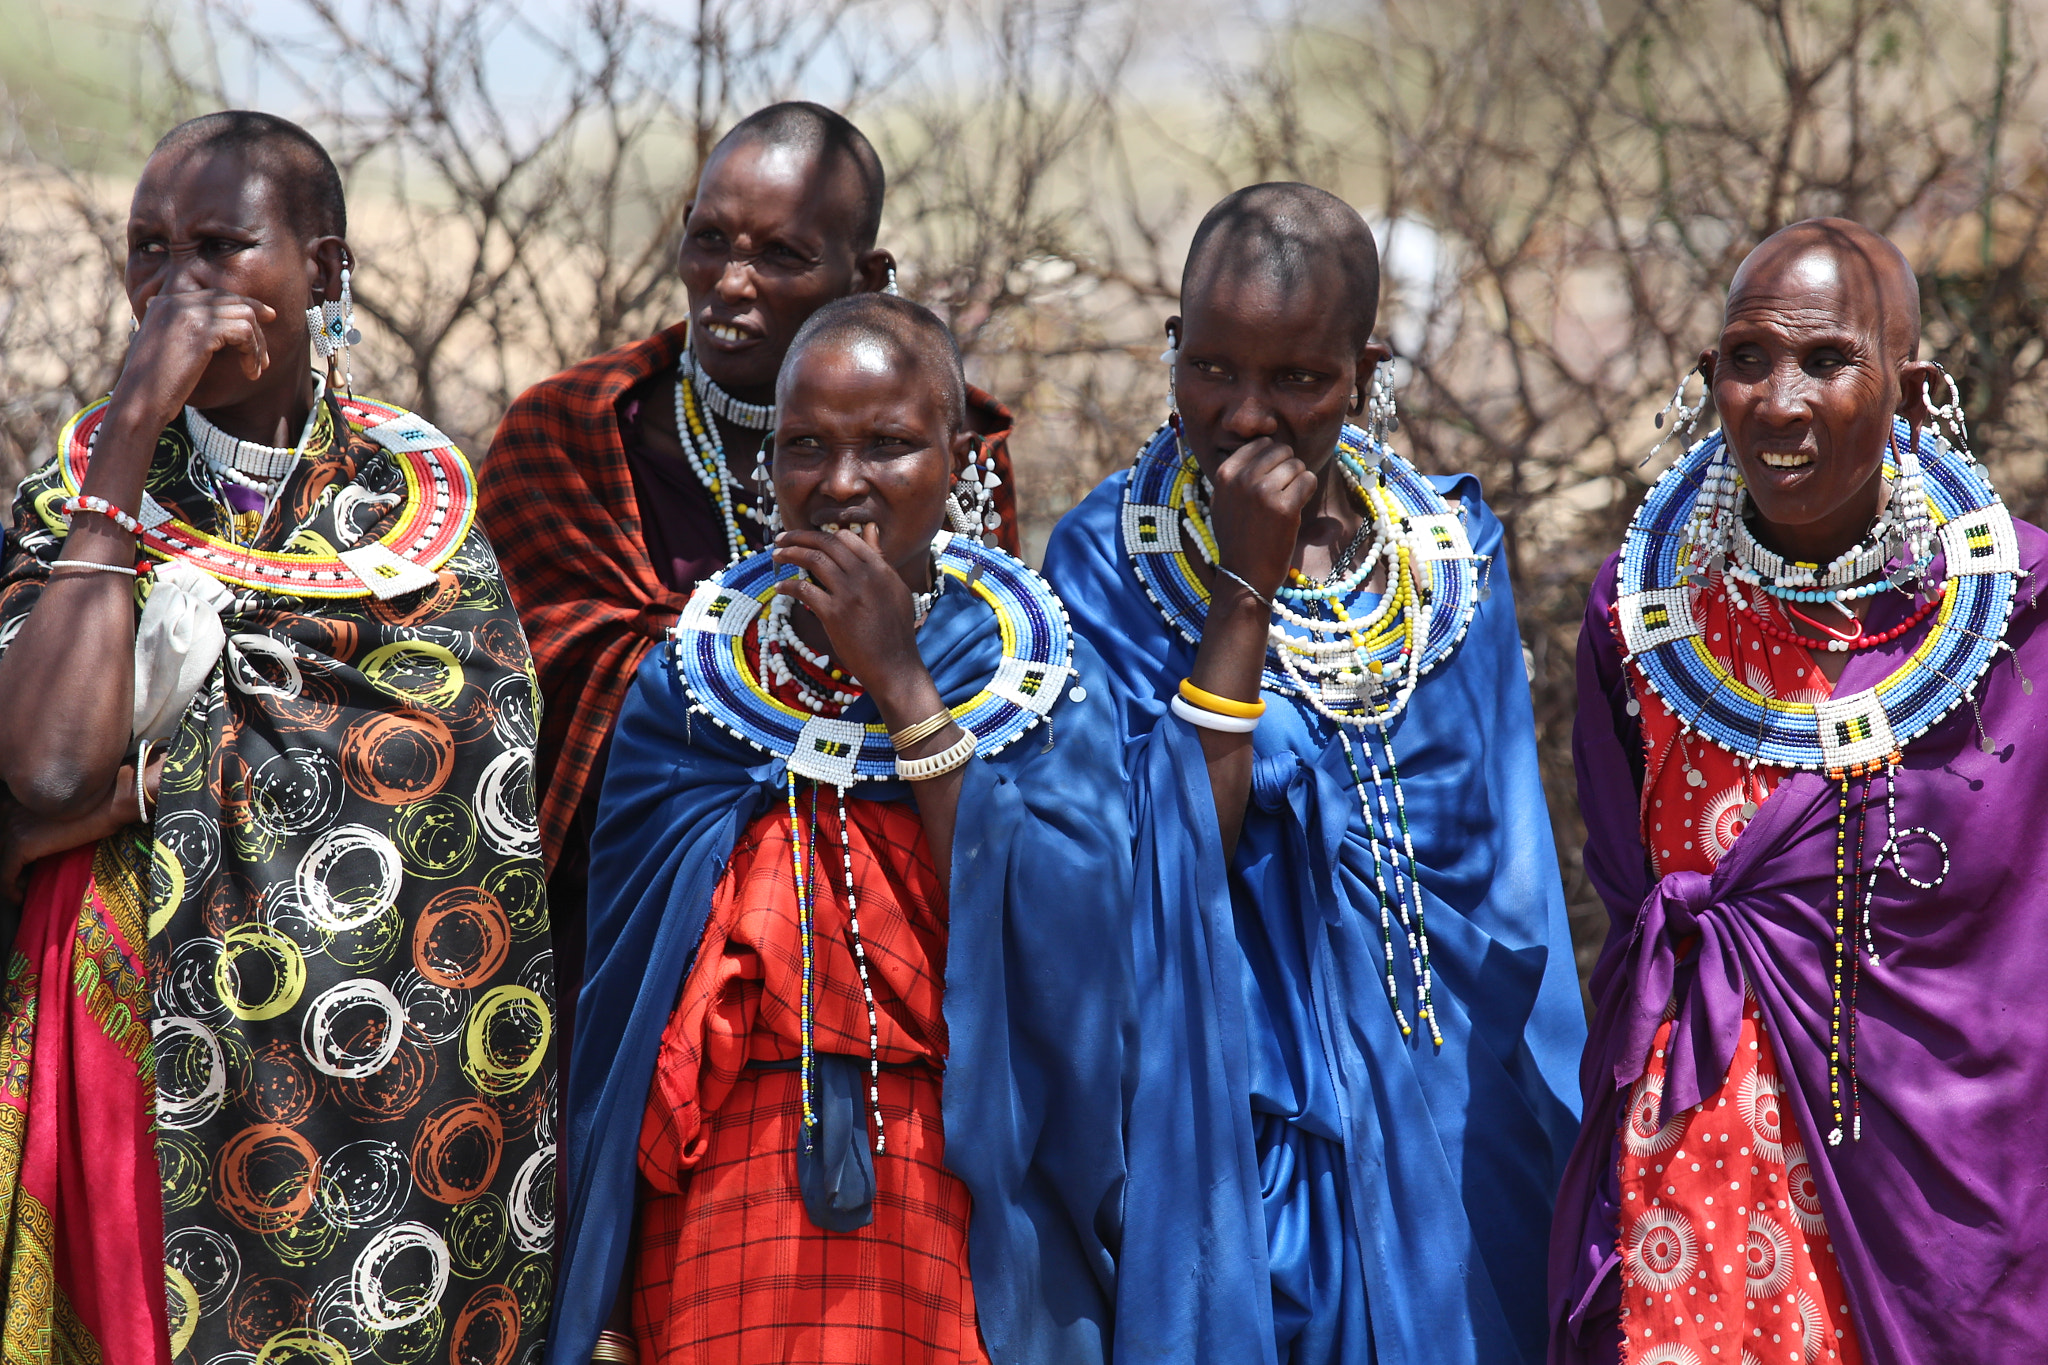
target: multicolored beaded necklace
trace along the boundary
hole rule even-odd
[[[1449,657],[1468,628],[1482,594],[1477,563],[1462,518],[1413,467],[1359,429],[1346,425],[1337,446],[1338,470],[1362,513],[1361,527],[1320,583],[1294,570],[1275,600],[1261,689],[1296,699],[1333,726],[1345,750],[1371,849],[1388,999],[1404,1038],[1425,1024],[1434,1044],[1441,1046],[1421,888],[1391,732],[1423,677]],[[1169,421],[1142,446],[1126,484],[1122,516],[1123,542],[1140,583],[1170,626],[1198,646],[1212,593],[1190,559],[1189,545],[1212,567],[1220,558],[1210,522],[1208,485]],[[1397,923],[1414,982],[1414,1025],[1401,1001],[1395,968]],[[1364,612],[1354,613],[1354,600],[1383,569],[1387,588]],[[1357,758],[1364,750],[1370,784]]]
[[[884,1150],[879,1091],[879,1026],[859,924],[845,792],[858,781],[896,781],[895,748],[882,721],[847,721],[842,712],[864,696],[858,681],[835,667],[829,655],[803,645],[789,619],[791,598],[776,591],[787,572],[763,552],[743,557],[697,588],[671,633],[674,664],[691,708],[757,751],[782,760],[802,944],[800,1069],[805,1143],[816,1127],[814,988],[817,788],[828,784],[836,789],[851,943],[870,1019],[870,1091],[877,1154]],[[967,702],[949,708],[957,724],[977,737],[976,754],[993,757],[1050,716],[1062,694],[1082,701],[1083,689],[1063,692],[1072,673],[1073,634],[1064,606],[1041,577],[1001,551],[942,530],[933,542],[934,590],[913,600],[919,626],[946,588],[971,594],[991,609],[1003,652],[995,672]],[[800,778],[812,783],[809,835],[805,835],[796,788]],[[777,685],[795,689],[803,711],[774,695]],[[758,641],[759,668],[750,666],[745,646],[750,632]]]
[[[2000,650],[2021,572],[2012,520],[1957,427],[1959,450],[1932,430],[1918,437],[1898,421],[1883,469],[1892,486],[1892,503],[1863,542],[1826,566],[1789,563],[1757,544],[1740,521],[1745,492],[1720,432],[1701,440],[1656,482],[1632,521],[1619,566],[1617,612],[1629,662],[1678,720],[1680,742],[1694,734],[1750,763],[1820,773],[1839,786],[1834,907],[1830,1060],[1831,1146],[1860,1135],[1860,1104],[1854,1076],[1855,995],[1863,964],[1880,965],[1869,923],[1876,875],[1888,866],[1910,885],[1931,890],[1946,876],[1946,845],[1932,830],[1897,828],[1892,781],[1906,748],[1967,701],[1986,751],[1992,748],[1973,690]],[[1920,647],[1874,687],[1812,703],[1764,697],[1736,676],[1703,641],[1694,598],[1716,589],[1772,638],[1810,649],[1865,649],[1892,642],[1923,622],[1931,624]],[[1833,638],[1817,641],[1777,627],[1741,598],[1742,583],[1784,600],[1835,605],[1884,587],[1927,591],[1929,599],[1888,632],[1847,637],[1802,617]],[[1943,849],[1944,871],[1929,883],[1907,873],[1901,846],[1910,838],[1925,838]],[[1884,780],[1888,833],[1873,862],[1864,861],[1873,783]],[[1944,579],[1929,592],[1924,579],[1937,545],[1944,556]],[[1861,783],[1852,856],[1852,785]],[[1860,899],[1862,953],[1850,915]],[[1898,563],[1876,586],[1855,582]]]
[[[764,540],[778,528],[771,484],[757,477],[753,502],[741,500],[718,429],[708,410],[713,394],[720,402],[714,410],[731,423],[766,432],[774,427],[774,408],[741,403],[722,392],[701,370],[693,349],[687,343],[679,359],[675,392],[676,425],[687,462],[710,495],[719,513],[726,538],[728,564],[744,557],[752,550],[739,520],[744,518],[758,528],[757,540]]]

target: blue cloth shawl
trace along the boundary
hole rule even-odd
[[[1137,849],[1132,916],[1141,1012],[1119,1300],[1119,1360],[1442,1365],[1535,1365],[1544,1355],[1546,1242],[1555,1190],[1576,1132],[1576,1064],[1586,1033],[1537,759],[1525,667],[1505,573],[1494,563],[1490,592],[1457,652],[1424,681],[1393,735],[1424,895],[1443,1045],[1401,1035],[1387,999],[1368,831],[1336,731],[1302,704],[1274,695],[1256,734],[1253,792],[1227,876],[1198,734],[1165,706],[1195,654],[1143,592],[1121,544],[1120,511],[1127,474],[1116,474],[1059,523],[1046,553],[1046,572],[1102,660],[1121,731]],[[1432,480],[1455,508],[1461,501],[1476,551],[1498,555],[1502,532],[1470,478]],[[1410,1022],[1415,988],[1404,947],[1395,973]]]
[[[1123,1141],[1128,1036],[1132,1028],[1131,951],[1123,920],[1132,849],[1106,680],[1087,643],[1077,639],[1069,691],[1042,724],[996,755],[970,761],[959,804],[952,864],[943,1011],[951,1042],[941,1101],[948,1167],[971,1191],[970,1264],[982,1336],[997,1365],[1088,1365],[1109,1360],[1126,1169]],[[638,1140],[660,1039],[703,935],[714,891],[739,836],[761,812],[784,801],[784,765],[689,712],[669,644],[648,655],[616,727],[592,845],[588,968],[570,1076],[569,1202],[549,1362],[582,1365],[609,1313],[631,1248]],[[975,694],[994,671],[1000,653],[991,609],[959,588],[940,597],[918,640],[941,696],[952,706]],[[860,796],[910,800],[906,784],[861,783]],[[847,718],[870,719],[873,704],[863,701]]]

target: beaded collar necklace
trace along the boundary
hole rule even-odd
[[[774,408],[743,404],[722,392],[701,370],[692,348],[686,344],[679,358],[674,400],[677,431],[688,463],[718,510],[726,539],[727,563],[737,562],[751,552],[741,517],[758,529],[757,539],[764,539],[777,528],[772,486],[758,479],[752,503],[743,499],[728,462],[722,439],[708,413],[714,413],[737,425],[765,431],[774,425]],[[738,415],[717,406],[720,400],[738,410]]]
[[[144,528],[139,540],[142,551],[158,560],[182,558],[226,584],[298,598],[337,599],[399,596],[428,585],[466,539],[477,512],[474,474],[450,438],[423,418],[395,406],[351,395],[335,401],[350,430],[387,450],[404,477],[403,511],[381,538],[342,552],[323,545],[285,551],[258,550],[203,532],[176,517],[145,490],[138,516]],[[37,502],[37,516],[59,533],[66,526],[56,504],[79,493],[110,399],[101,399],[74,416],[59,435],[60,483]],[[173,426],[163,436],[196,466],[204,463],[187,438]]]
[[[834,689],[831,698],[805,688],[804,665],[838,679],[828,657],[807,650],[788,623],[789,598],[775,591],[785,572],[763,552],[742,559],[698,586],[672,632],[674,665],[690,699],[690,707],[759,752],[782,760],[801,942],[800,1057],[803,1140],[809,1145],[816,1130],[814,981],[818,786],[836,788],[850,937],[869,1015],[870,1098],[877,1154],[885,1147],[879,1096],[879,1031],[859,921],[845,795],[855,782],[896,778],[896,752],[884,723],[847,721],[836,714],[859,695]],[[1073,671],[1071,627],[1064,606],[1043,579],[1007,554],[942,530],[933,542],[935,588],[917,603],[920,624],[951,578],[992,608],[1003,654],[994,673],[971,698],[949,709],[956,723],[975,737],[977,755],[997,754],[1050,715]],[[748,667],[744,637],[759,620],[761,673],[787,672],[814,713],[808,715],[772,695],[772,682]],[[800,815],[798,779],[812,782],[808,839]],[[782,647],[797,653],[798,668],[776,657]],[[1077,703],[1085,694],[1077,685],[1070,694]]]
[[[799,778],[841,786],[872,780],[895,780],[896,752],[880,719],[864,724],[821,715],[808,715],[776,699],[746,662],[741,640],[750,625],[770,609],[782,573],[764,552],[747,557],[698,586],[672,632],[676,668],[692,699],[691,709],[763,753],[783,760]],[[951,709],[956,723],[976,736],[976,754],[996,754],[1050,715],[1072,668],[1072,635],[1065,607],[1040,576],[1006,554],[943,531],[933,540],[936,571],[979,598],[994,612],[1003,647],[1001,663],[979,692]]]
[[[1373,538],[1361,561],[1347,568],[1367,525],[1320,584],[1295,572],[1274,603],[1262,689],[1297,698],[1336,727],[1369,839],[1380,922],[1384,989],[1403,1037],[1413,1035],[1396,977],[1397,925],[1413,982],[1415,1025],[1426,1026],[1435,1046],[1442,1042],[1433,1002],[1433,968],[1410,826],[1391,731],[1423,677],[1449,657],[1469,627],[1480,597],[1477,562],[1463,520],[1413,467],[1354,427],[1343,427],[1337,452],[1341,473],[1363,506]],[[1192,543],[1212,566],[1219,560],[1201,477],[1169,421],[1142,446],[1126,484],[1121,523],[1124,548],[1141,586],[1169,624],[1189,643],[1199,645],[1212,593],[1195,573],[1187,546]],[[1387,567],[1387,591],[1362,615],[1353,616],[1354,598],[1382,564]]]
[[[1480,596],[1478,566],[1462,519],[1412,466],[1347,424],[1336,455],[1355,495],[1364,503],[1374,539],[1360,563],[1319,585],[1297,575],[1278,594],[1261,688],[1299,698],[1341,728],[1391,724],[1412,697],[1414,685],[1450,656],[1468,628]],[[1200,472],[1181,456],[1174,429],[1163,424],[1140,450],[1126,485],[1121,515],[1123,546],[1141,585],[1169,625],[1191,644],[1199,644],[1212,593],[1195,572],[1189,548],[1214,565],[1216,554]],[[1388,591],[1362,615],[1351,616],[1355,597],[1383,563],[1388,567]]]
[[[1967,700],[1985,751],[1994,749],[1973,691],[2001,648],[2021,572],[2013,523],[1979,463],[1929,431],[1914,445],[1905,424],[1897,423],[1884,469],[1905,512],[1897,529],[1909,562],[1880,586],[1919,582],[1937,544],[1944,557],[1944,578],[1931,599],[1886,636],[1896,637],[1920,619],[1931,621],[1926,638],[1910,657],[1872,687],[1812,704],[1765,697],[1737,678],[1704,641],[1695,602],[1719,577],[1734,599],[1733,579],[1755,580],[1762,587],[1838,599],[1855,591],[1836,586],[1885,567],[1870,544],[1856,548],[1827,568],[1792,565],[1743,550],[1739,535],[1739,484],[1720,432],[1703,439],[1659,478],[1630,524],[1618,572],[1616,608],[1629,665],[1677,718],[1680,749],[1694,734],[1755,765],[1819,773],[1838,785],[1830,1039],[1831,1146],[1860,1133],[1860,1096],[1855,1077],[1855,990],[1865,963],[1881,966],[1871,922],[1876,876],[1888,866],[1915,889],[1932,890],[1946,878],[1947,844],[1930,829],[1897,827],[1893,774],[1905,749]],[[1922,839],[1940,849],[1944,870],[1929,882],[1907,871],[1903,846]],[[1875,782],[1885,784],[1886,836],[1872,861],[1865,858]],[[1881,518],[1873,538],[1878,547],[1892,542]],[[1733,544],[1739,566],[1727,570],[1721,554]],[[1687,757],[1687,781],[1701,786]],[[1861,931],[1850,924],[1860,902]]]
[[[1617,609],[1630,660],[1679,721],[1682,734],[1696,734],[1741,758],[1775,767],[1823,773],[1838,778],[1896,762],[1899,752],[1965,701],[1999,649],[2016,590],[2018,555],[2011,519],[1981,470],[1929,434],[1922,437],[1920,457],[1946,563],[1946,580],[1937,591],[1947,598],[1924,645],[1874,687],[1814,704],[1765,698],[1740,680],[1706,648],[1692,605],[1702,587],[1691,567],[1697,550],[1695,512],[1709,469],[1721,460],[1722,436],[1717,432],[1700,442],[1657,481],[1630,524],[1619,569]]]

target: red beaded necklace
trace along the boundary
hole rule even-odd
[[[1765,635],[1775,640],[1809,649],[1827,649],[1831,652],[1857,652],[1883,646],[1900,638],[1926,619],[1941,603],[1943,595],[1937,594],[1912,612],[1907,618],[1888,630],[1874,634],[1865,633],[1853,638],[1835,636],[1833,642],[1806,637],[1770,621],[1757,612],[1750,601],[1742,601],[1739,605],[1743,615]]]

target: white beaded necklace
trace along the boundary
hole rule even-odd
[[[764,538],[779,526],[773,506],[754,506],[735,497],[735,481],[716,425],[701,409],[709,403],[708,391],[716,388],[700,370],[692,350],[685,348],[679,360],[674,400],[677,431],[688,463],[712,498],[721,519],[726,538],[728,563],[737,562],[751,551],[739,521],[742,516],[760,528]],[[758,500],[765,505],[773,493],[764,487]],[[773,425],[773,409],[768,408],[766,424]]]
[[[295,447],[276,447],[233,437],[210,422],[203,414],[189,405],[184,408],[187,431],[206,465],[216,474],[238,484],[266,494],[294,470],[316,427],[325,392],[325,377],[315,371],[315,397]]]
[[[734,425],[765,433],[773,429],[777,417],[775,404],[753,404],[738,399],[724,390],[703,371],[692,349],[689,353],[692,372],[705,404],[713,414]]]
[[[806,708],[822,715],[828,706],[836,713],[859,699],[859,694],[822,686],[814,679],[791,667],[786,656],[792,652],[818,672],[835,679],[843,678],[827,652],[812,650],[799,636],[792,619],[795,598],[779,594],[770,601],[760,628],[762,669],[771,685],[793,686]],[[921,627],[944,590],[946,579],[934,566],[932,590],[912,594],[914,627]]]

